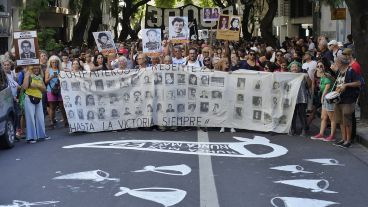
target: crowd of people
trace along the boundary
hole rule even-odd
[[[268,46],[259,38],[255,38],[250,41],[244,42],[215,41],[210,44],[204,40],[181,44],[174,44],[167,40],[162,41],[163,50],[159,56],[149,57],[142,52],[142,41],[117,43],[116,53],[102,54],[96,48],[92,49],[84,46],[78,47],[66,47],[61,51],[40,51],[40,65],[36,65],[24,67],[15,65],[15,54],[8,52],[1,56],[1,65],[8,77],[12,90],[17,113],[16,126],[16,134],[18,138],[26,136],[27,143],[32,143],[49,138],[46,134],[45,128],[55,129],[57,122],[55,115],[57,111],[61,112],[63,124],[68,128],[68,123],[60,90],[60,81],[58,77],[60,71],[70,71],[75,72],[84,71],[140,69],[159,64],[178,64],[228,72],[239,70],[263,71],[273,73],[283,72],[304,73],[304,77],[297,97],[290,135],[301,135],[306,136],[309,132],[309,125],[321,110],[321,123],[319,133],[310,138],[319,140],[330,141],[336,140],[336,126],[340,124],[342,140],[337,141],[336,146],[349,147],[354,136],[354,109],[360,93],[360,89],[364,83],[359,63],[354,59],[354,43],[350,34],[347,43],[343,44],[334,40],[329,40],[323,36],[318,37],[288,38],[277,47]],[[338,102],[328,97],[334,91],[339,92]],[[329,135],[325,138],[325,131],[330,123],[331,129]],[[45,127],[45,120],[51,122]],[[220,132],[225,132],[223,127]],[[235,128],[230,130],[235,133]]]

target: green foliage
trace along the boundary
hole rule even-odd
[[[217,5],[215,5],[213,0],[199,0],[199,6],[202,7],[214,7]]]
[[[22,12],[22,16],[21,17],[22,21],[20,26],[21,30],[37,30],[39,47],[40,49],[49,50],[47,51],[56,50],[62,48],[62,45],[56,42],[54,37],[57,31],[53,28],[40,28],[38,22],[38,18],[42,10],[46,9],[48,5],[48,1],[46,0],[34,0],[32,1],[27,1],[27,4],[25,8]]]
[[[174,8],[176,4],[176,0],[155,0],[155,4],[157,7],[166,8]]]

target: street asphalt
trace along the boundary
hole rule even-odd
[[[26,144],[23,140],[12,149],[0,151],[0,206],[48,206],[83,207],[153,207],[166,206],[189,207],[263,207],[270,206],[309,207],[337,206],[348,207],[368,207],[368,184],[367,180],[368,170],[368,150],[360,145],[355,144],[349,149],[340,148],[326,142],[312,140],[306,137],[281,135],[248,131],[219,133],[217,129],[206,132],[195,129],[190,131],[168,132],[138,130],[113,132],[69,134],[66,129],[57,129],[47,132],[53,139],[33,144]],[[198,143],[234,143],[241,142],[232,137],[254,138],[254,136],[264,137],[272,143],[287,149],[287,154],[269,158],[259,158],[228,156],[221,156],[221,150],[211,155],[199,155],[195,152],[191,153],[183,147],[175,148],[173,144],[165,150],[148,151],[148,148],[132,149],[125,144],[116,144],[114,149],[108,148],[112,144],[104,144],[105,147],[96,148],[88,147],[62,148],[66,146],[96,142],[133,140],[137,141],[148,140],[176,141],[178,147],[183,142]],[[262,155],[270,152],[274,149],[263,143],[244,146],[254,155]],[[171,170],[161,171],[132,172],[143,169],[147,166],[172,166]],[[326,159],[338,165],[325,165],[305,159]],[[294,172],[284,171],[294,167]],[[279,167],[285,170],[269,169]],[[44,201],[55,201],[49,203]]]

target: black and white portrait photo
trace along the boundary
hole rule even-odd
[[[172,104],[168,104],[166,111],[167,112],[175,112],[175,111]]]
[[[202,75],[201,77],[201,81],[200,82],[202,86],[208,86],[209,84],[209,76],[207,75]]]
[[[129,80],[126,79],[128,78],[121,78],[120,81],[120,88],[124,88],[129,87]]]
[[[161,49],[161,30],[159,29],[144,29],[142,30],[143,38],[142,36],[143,47],[143,51],[144,53],[155,52],[159,52]]]
[[[209,94],[207,90],[202,90],[200,94],[200,98],[202,98],[207,99],[209,96]]]
[[[162,112],[162,104],[161,103],[157,103],[156,108],[156,112]]]
[[[143,116],[143,112],[140,106],[136,106],[135,113],[135,115],[139,116]]]
[[[146,91],[145,94],[145,98],[148,99],[153,99],[153,95],[151,91]]]
[[[218,25],[218,29],[221,30],[228,30],[229,28],[229,16],[220,15]]]
[[[235,111],[234,118],[235,119],[243,119],[243,108],[241,107],[235,107],[234,113]]]
[[[110,102],[110,104],[114,104],[119,102],[119,98],[118,98],[117,94],[109,94]]]
[[[94,96],[90,94],[91,95],[87,95],[86,98],[86,106],[95,106],[95,101]]]
[[[87,112],[87,120],[94,120],[94,116],[95,116],[93,111],[91,110]]]
[[[189,35],[188,21],[188,17],[176,16],[172,17],[169,17],[169,39],[180,40],[184,40],[188,39]]]
[[[166,73],[165,76],[165,84],[170,85],[174,84],[174,73]]]
[[[244,101],[244,94],[237,94],[236,97],[236,101],[239,103],[243,103]]]
[[[147,113],[150,114],[153,112],[153,108],[151,104],[149,104],[145,107],[147,108]]]
[[[143,80],[144,78],[144,84],[150,84],[151,83],[150,78],[147,74],[146,76],[144,76]]]
[[[85,91],[91,91],[92,85],[93,85],[91,80],[85,80],[83,83],[83,87]]]
[[[170,100],[175,100],[176,98],[176,91],[174,90],[168,90],[167,93],[167,99]]]
[[[240,19],[236,17],[233,17],[230,21],[230,28],[229,30],[235,31],[239,31],[240,23]]]
[[[134,99],[134,103],[138,103],[142,102],[141,93],[140,91],[136,91],[133,93]]]
[[[81,87],[80,82],[71,82],[71,87],[72,91],[81,91]]]
[[[224,87],[225,78],[223,77],[211,77],[211,86],[215,86]]]
[[[254,89],[256,90],[260,90],[261,88],[261,80],[256,80],[254,83]]]
[[[207,113],[209,110],[209,102],[201,102],[200,105],[200,112],[203,113]]]
[[[177,97],[178,97],[182,98],[186,96],[186,89],[177,89]]]
[[[280,87],[280,82],[276,81],[275,82],[274,80],[272,89],[274,90],[278,90]]]
[[[130,108],[129,107],[125,107],[124,110],[124,115],[131,115]]]
[[[105,108],[99,108],[98,111],[98,119],[102,120],[105,119]]]
[[[197,85],[197,76],[194,74],[190,74],[189,77],[189,85]]]
[[[77,111],[79,121],[80,120],[84,120],[84,114],[83,109],[78,109]]]
[[[18,45],[19,49],[20,59],[36,59],[36,53],[34,39],[32,38],[28,39],[18,39]]]
[[[212,91],[212,99],[222,99],[222,92],[220,91]]]
[[[69,110],[68,113],[68,119],[74,119],[75,118],[75,114],[73,110]]]
[[[291,84],[285,83],[284,82],[284,87],[283,88],[286,93],[289,93],[291,88]]]
[[[262,111],[256,110],[254,110],[253,113],[253,120],[258,121],[260,121],[262,117]]]
[[[123,101],[125,102],[129,102],[130,98],[130,94],[126,92],[123,94]]]
[[[159,85],[162,84],[163,78],[162,79],[162,74],[160,73],[154,73],[154,83],[155,85]]]
[[[112,109],[111,112],[111,116],[112,118],[116,118],[120,117],[119,113],[117,109]]]
[[[189,100],[193,100],[196,99],[196,89],[194,88],[188,88],[189,92],[188,97]]]
[[[287,124],[287,116],[286,115],[282,115],[279,119],[279,123],[280,125],[284,125]]]
[[[184,113],[185,111],[185,105],[183,104],[178,104],[177,107],[177,112],[180,113]]]
[[[113,41],[112,36],[110,31],[103,31],[101,32],[93,32],[93,35],[96,42],[97,47],[100,52],[103,50],[110,50],[115,49],[115,45]]]
[[[266,113],[264,113],[264,121],[267,125],[268,124],[272,123],[272,116],[270,114]]]
[[[61,81],[61,85],[60,85],[62,90],[65,91],[69,91],[69,89],[67,81]]]
[[[137,75],[135,74],[131,76],[131,84],[132,86],[136,86],[140,84],[140,77]]]
[[[252,99],[252,103],[254,107],[262,107],[262,97],[258,96],[253,96]]]
[[[98,80],[95,80],[96,91],[97,90],[103,91],[104,89],[104,84],[102,79]]]
[[[76,105],[74,106],[81,106],[82,104],[82,100],[81,96],[77,95],[75,98],[74,104]]]
[[[244,78],[238,78],[237,81],[237,88],[240,89],[245,89],[245,83],[246,79]]]
[[[196,103],[189,103],[188,106],[188,111],[193,112],[195,112],[196,108]]]
[[[289,98],[285,98],[284,100],[283,98],[283,108],[285,109],[290,107],[291,105],[291,100]]]
[[[177,78],[178,82],[179,85],[186,84],[186,80],[185,82],[186,78],[185,80],[186,75],[184,74],[177,74]]]
[[[218,114],[220,111],[220,104],[219,103],[215,103],[212,108],[212,110],[211,110],[214,115]]]
[[[70,97],[68,96],[64,96],[63,103],[64,103],[64,107],[67,108],[72,107],[72,104],[70,102]]]

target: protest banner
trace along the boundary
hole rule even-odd
[[[102,31],[98,32],[93,32],[93,36],[95,40],[98,50],[105,55],[107,55],[110,53],[116,53],[116,49],[115,44],[113,40],[112,35],[110,31]]]
[[[218,26],[216,35],[216,39],[226,40],[235,41],[239,41],[240,29],[241,22],[241,18],[240,16],[228,15],[220,15],[218,22]]]
[[[142,31],[142,35],[143,53],[150,57],[155,56],[160,56],[161,50],[162,52],[161,41],[161,29],[143,29]]]
[[[14,44],[16,57],[16,61],[17,65],[35,65],[39,64],[39,48],[38,43],[37,32],[35,31],[22,31],[18,32],[14,32]]]
[[[169,39],[170,39],[172,43],[188,43],[189,41],[189,32],[188,17],[176,16],[174,17],[169,17],[169,23],[170,21],[169,28]]]
[[[167,126],[220,127],[228,127],[261,131],[271,131],[281,133],[289,132],[298,92],[304,74],[286,73],[274,73],[247,71],[238,73],[234,72],[230,74],[225,72],[215,71],[201,71],[201,68],[187,67],[179,65],[159,65],[154,68],[147,68],[143,70],[105,71],[88,72],[84,71],[76,73],[70,72],[61,72],[60,76],[64,106],[66,111],[71,132],[83,131],[92,132],[116,130],[128,128],[149,127],[154,125]]]

